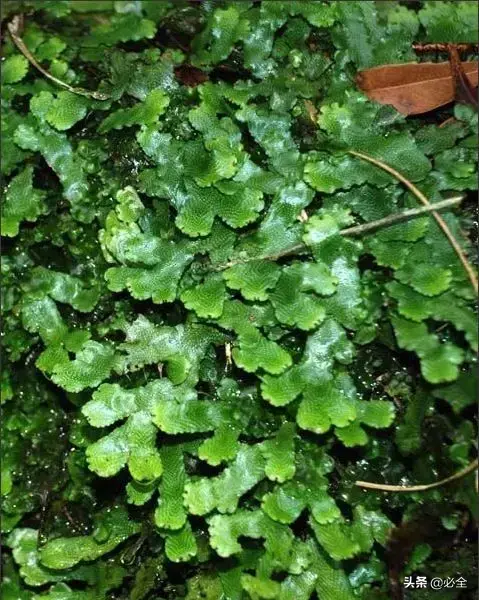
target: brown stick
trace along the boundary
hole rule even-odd
[[[360,235],[381,227],[389,226],[438,210],[442,210],[458,204],[464,199],[461,195],[457,197],[449,198],[427,206],[410,209],[400,213],[396,213],[380,219],[370,222],[340,230],[339,234],[345,236],[351,236]],[[243,264],[254,261],[261,260],[275,261],[281,258],[298,252],[307,250],[307,246],[303,244],[297,244],[278,253],[243,259],[232,260],[227,263],[217,266],[215,270],[220,271],[238,264]]]
[[[458,256],[470,280],[471,284],[477,296],[478,290],[478,282],[477,277],[471,265],[465,255],[458,242],[441,216],[433,209],[432,214],[449,241],[454,250]],[[429,207],[433,206],[424,194],[411,182],[404,176],[393,168],[381,161],[361,152],[350,150],[350,154],[373,164],[379,167],[392,175],[406,186],[420,201],[424,205]]]
[[[448,125],[455,122],[456,120],[454,116],[448,118],[439,125],[438,124],[438,128],[442,128],[447,126]]]
[[[370,231],[378,228],[395,224],[432,212],[450,207],[458,204],[463,200],[463,196],[459,196],[446,199],[430,205],[409,209],[401,213],[392,214],[377,220],[352,227],[340,230],[340,234],[344,236],[350,236],[361,235]]]
[[[424,44],[420,43],[414,43],[412,46],[416,53],[433,53],[431,52],[447,53],[449,44],[445,43],[428,43]],[[478,52],[478,44],[474,44],[452,44],[459,52]]]
[[[234,259],[223,264],[216,265],[214,268],[215,271],[222,271],[238,264],[245,264],[250,262],[262,260],[271,261],[275,261],[283,257],[299,252],[308,250],[307,246],[301,243],[290,247],[277,253],[255,257],[253,257],[242,259]]]
[[[409,486],[392,485],[384,484],[380,484],[363,481],[356,481],[355,485],[363,488],[389,492],[413,492],[430,490],[447,484],[464,477],[478,469],[479,461],[476,459],[461,470],[446,478],[429,484],[425,484]]]
[[[7,26],[12,39],[14,43],[20,51],[31,64],[46,77],[61,87],[75,94],[93,98],[99,100],[107,100],[109,96],[103,93],[95,91],[90,91],[83,88],[71,86],[67,83],[62,81],[54,76],[41,66],[34,57],[29,50],[20,36],[19,33],[22,21],[21,15],[16,15]]]

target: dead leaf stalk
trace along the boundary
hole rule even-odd
[[[435,207],[419,189],[407,178],[392,167],[380,160],[374,158],[364,153],[350,150],[350,154],[377,166],[390,174],[405,185],[416,197],[424,206],[430,207],[433,216],[452,246],[464,268],[468,276],[472,286],[476,294],[478,293],[478,280],[473,268],[469,262],[465,254],[457,240],[442,217],[438,213]]]
[[[380,219],[348,228],[340,230],[339,234],[343,236],[356,236],[368,233],[377,229],[393,225],[419,217],[434,211],[443,210],[459,204],[463,200],[463,196],[457,196],[440,201],[436,203],[421,207],[406,210],[400,213],[396,213]],[[224,264],[215,266],[215,271],[221,271],[236,265],[260,260],[275,261],[279,259],[290,255],[308,251],[306,244],[297,244],[277,253],[266,255],[241,259],[234,259]]]
[[[52,81],[57,85],[75,94],[84,96],[99,100],[106,100],[110,97],[108,95],[100,92],[87,90],[83,88],[72,86],[54,76],[41,66],[29,50],[20,36],[20,31],[23,21],[22,15],[16,15],[7,26],[12,40],[19,50],[32,65],[47,78]]]

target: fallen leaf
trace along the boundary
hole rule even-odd
[[[357,78],[357,84],[366,94],[370,98],[382,104],[388,104],[393,106],[401,113],[407,115],[414,115],[424,113],[435,109],[453,101],[456,93],[455,81],[449,61],[437,63],[427,62],[388,65],[376,67],[359,72]],[[472,87],[476,87],[478,83],[478,61],[461,62],[464,73]]]
[[[471,83],[465,72],[460,59],[457,47],[452,44],[448,46],[449,59],[456,86],[456,101],[464,103],[473,106],[477,109],[478,103],[477,94],[475,88]]]
[[[197,68],[190,65],[180,65],[175,68],[175,75],[178,81],[179,81],[184,85],[188,87],[195,87],[208,80],[209,78],[207,74],[201,70]]]

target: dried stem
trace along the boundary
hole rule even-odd
[[[435,205],[432,205],[426,197],[416,186],[400,173],[385,163],[366,154],[350,150],[350,154],[367,161],[381,168],[392,175],[406,186],[422,203],[425,207],[429,207],[434,217],[448,239],[462,263],[474,289],[477,295],[478,290],[478,281],[473,269],[456,239],[445,222],[435,209]],[[411,486],[399,486],[359,481],[355,482],[359,487],[395,492],[411,492],[428,490],[439,487],[464,476],[477,469],[478,465],[478,461],[476,460],[457,473],[443,480],[430,484]]]
[[[430,205],[416,208],[409,209],[401,213],[393,214],[383,218],[356,226],[341,230],[339,234],[346,236],[360,235],[379,228],[381,227],[388,226],[412,219],[428,213],[447,208],[458,204],[463,200],[463,196],[459,196],[446,199]]]
[[[405,493],[424,491],[440,487],[447,484],[462,478],[478,469],[479,461],[476,459],[464,468],[450,476],[444,479],[428,484],[407,486],[380,484],[363,481],[356,481],[355,485],[366,489],[370,489],[389,492],[407,492]]]
[[[429,207],[434,207],[423,193],[410,181],[403,175],[387,164],[364,153],[351,150],[350,154],[373,164],[394,176],[398,180],[402,182],[419,200],[422,204]],[[473,268],[467,259],[465,254],[444,220],[433,208],[432,214],[454,249],[460,260],[470,280],[471,284],[477,296],[478,290],[478,280]]]
[[[412,46],[416,53],[430,53],[435,52],[446,53],[448,52],[448,48],[452,44],[445,43],[428,43],[424,44],[420,43],[414,43]],[[471,44],[464,43],[462,44],[453,44],[454,47],[460,52],[478,52],[478,44],[469,43]]]
[[[245,264],[250,262],[263,260],[270,261],[275,261],[283,257],[300,252],[303,252],[308,250],[307,246],[301,243],[290,247],[277,253],[241,259],[234,259],[228,262],[223,264],[217,265],[214,268],[215,271],[222,271],[233,266],[240,264]]]
[[[455,116],[454,118],[453,116],[448,118],[440,124],[439,123],[438,128],[442,128],[447,126],[448,125],[453,123],[456,122]]]
[[[409,209],[400,213],[396,213],[383,218],[370,222],[340,230],[339,234],[343,236],[352,236],[361,235],[382,227],[390,226],[405,221],[416,218],[431,212],[445,209],[458,204],[463,200],[463,196],[459,196],[446,199],[427,206]],[[221,271],[238,264],[242,264],[254,261],[261,260],[275,261],[283,257],[299,252],[303,252],[308,250],[307,246],[303,244],[297,244],[277,253],[249,258],[232,260],[215,268],[216,271]]]
[[[12,39],[14,43],[20,51],[31,64],[46,77],[61,87],[75,94],[93,98],[99,100],[107,100],[109,96],[103,93],[95,91],[90,91],[83,88],[71,86],[67,83],[62,81],[54,76],[41,66],[29,50],[22,39],[19,34],[22,23],[22,16],[16,15],[7,26]]]

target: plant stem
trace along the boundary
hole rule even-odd
[[[350,150],[350,154],[373,164],[394,176],[398,180],[402,182],[419,200],[425,206],[434,207],[424,194],[410,181],[403,175],[387,164],[364,153]],[[432,214],[440,227],[443,231],[459,258],[469,278],[477,296],[478,291],[478,280],[473,268],[467,259],[465,254],[446,223],[433,207]]]
[[[460,479],[477,470],[479,461],[476,459],[464,468],[450,476],[444,479],[428,484],[409,486],[392,485],[384,484],[380,484],[363,481],[356,481],[355,485],[366,489],[370,489],[389,492],[411,492],[424,491],[440,487],[456,480]]]
[[[448,52],[448,48],[451,44],[445,43],[413,43],[412,47],[416,53],[433,53],[439,52],[446,53]],[[464,43],[460,44],[453,44],[453,45],[457,50],[459,52],[477,52],[479,48],[478,49],[478,44],[470,43]]]
[[[417,208],[409,209],[400,213],[396,213],[380,219],[370,222],[340,230],[339,234],[345,236],[352,236],[361,235],[382,227],[388,226],[419,217],[420,216],[438,210],[442,210],[458,204],[464,199],[461,195],[457,197],[449,198],[427,206]],[[302,251],[308,251],[306,244],[297,244],[277,253],[243,259],[235,259],[216,267],[216,271],[224,270],[237,264],[242,264],[254,261],[261,260],[275,261],[283,257]]]
[[[283,257],[299,252],[308,250],[307,246],[301,243],[290,247],[277,253],[266,255],[253,257],[249,257],[242,259],[234,259],[226,263],[217,265],[214,268],[215,271],[222,271],[238,264],[244,264],[255,261],[259,261],[263,260],[270,261],[275,261]]]
[[[446,199],[430,205],[416,208],[409,209],[401,213],[394,214],[377,220],[341,230],[340,235],[350,236],[359,235],[384,226],[388,226],[409,220],[409,219],[418,217],[424,214],[450,207],[458,204],[463,200],[463,196],[459,196]]]
[[[90,91],[83,88],[71,86],[67,83],[62,81],[54,76],[41,66],[29,50],[22,39],[19,34],[22,19],[20,15],[16,15],[8,25],[8,29],[14,43],[20,51],[31,64],[46,77],[58,85],[73,93],[99,100],[107,100],[109,96],[103,93],[95,91]]]

